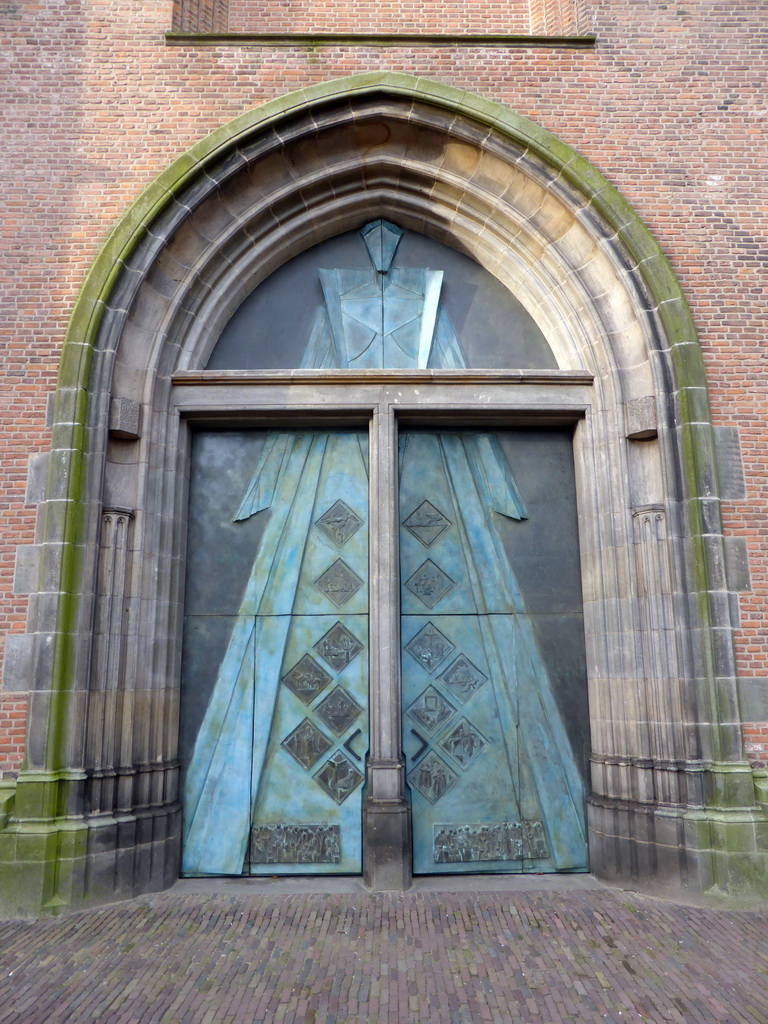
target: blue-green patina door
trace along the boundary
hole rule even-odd
[[[220,567],[222,580],[199,577],[189,587],[184,670],[187,708],[201,690],[206,701],[189,740],[185,782],[185,874],[359,873],[362,867],[361,816],[368,734],[368,436],[361,431],[279,432],[201,437],[192,488],[198,519],[230,518],[233,534],[258,526],[250,547],[227,553],[207,535],[194,533],[190,560]],[[414,872],[579,870],[586,867],[582,782],[562,715],[563,697],[543,658],[502,534],[504,525],[522,524],[528,514],[497,436],[481,431],[406,430],[400,437],[402,732],[411,807]],[[243,449],[237,469],[228,465],[227,446]],[[228,477],[234,480],[229,499],[214,496]],[[240,577],[227,575],[233,566],[246,566]]]
[[[469,871],[546,871],[585,870],[586,860],[582,781],[544,661],[499,531],[504,520],[524,520],[526,510],[496,435],[481,432],[411,431],[401,435],[400,477],[403,733],[412,803],[414,873]]]
[[[206,610],[207,590],[197,585],[196,614],[188,615],[185,672],[188,688],[203,676],[206,644],[193,638],[225,629],[226,643],[210,696],[194,740],[185,776],[183,872],[189,874],[357,873],[361,871],[361,796],[368,739],[368,518],[367,433],[279,432],[267,434],[234,518],[239,523],[260,515],[265,522],[237,614],[223,617],[215,606]]]
[[[361,816],[368,734],[369,678],[368,651],[368,434],[360,431],[286,431],[233,435],[231,451],[243,446],[244,458],[231,466],[226,442],[193,468],[182,715],[182,755],[184,762],[184,872],[188,874],[359,872],[362,866]],[[555,619],[544,658],[503,537],[505,524],[525,521],[527,512],[497,435],[479,431],[406,430],[400,434],[400,523],[402,634],[402,703],[397,707],[397,678],[374,680],[377,726],[386,721],[391,749],[379,767],[382,774],[398,763],[396,730],[388,727],[401,716],[413,830],[413,864],[415,872],[578,870],[586,866],[582,781],[562,708],[583,708],[583,670],[567,694],[561,680],[583,662],[583,633],[572,642],[573,658],[553,676],[551,651],[579,633],[580,613]],[[443,273],[424,266],[394,266],[403,231],[379,220],[361,229],[368,266],[318,271],[322,294],[300,362],[306,370],[463,370],[469,365],[459,336],[441,299]],[[392,473],[390,442],[377,445],[376,490]],[[220,506],[219,532],[194,533],[216,500]],[[545,542],[535,554],[534,574],[554,562]],[[554,592],[537,611],[554,615],[561,597]],[[386,650],[397,649],[389,617]],[[220,497],[230,484],[233,512]],[[253,546],[240,542],[254,526]],[[541,605],[540,587],[527,588]],[[370,526],[384,520],[374,508]],[[213,546],[213,559],[197,557]],[[390,592],[382,606],[395,606]]]

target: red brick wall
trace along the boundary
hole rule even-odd
[[[358,0],[354,3],[341,4],[330,0],[229,0],[229,26],[231,31],[296,32],[362,31],[367,32],[475,32],[528,34],[530,30],[529,0],[422,0],[418,3],[407,0]]]
[[[79,284],[108,230],[145,185],[190,144],[239,113],[293,89],[358,72],[393,70],[428,76],[501,102],[548,128],[589,158],[621,191],[653,231],[677,272],[700,332],[715,423],[739,428],[747,483],[747,500],[724,504],[725,533],[747,539],[753,590],[741,597],[742,623],[737,635],[739,673],[768,678],[768,633],[765,628],[768,587],[768,428],[768,347],[765,343],[765,297],[768,224],[768,169],[766,163],[768,24],[764,0],[719,2],[642,0],[580,0],[579,26],[599,35],[594,51],[462,47],[374,48],[167,47],[163,38],[175,14],[214,19],[214,5],[180,0],[19,0],[0,3],[0,79],[4,215],[0,222],[0,347],[0,635],[24,629],[26,601],[11,590],[15,548],[34,541],[35,510],[24,499],[28,456],[47,449],[46,396],[54,387],[60,347]],[[445,28],[437,6],[426,18],[420,5],[421,28]],[[539,11],[547,25],[563,11],[555,0]],[[335,5],[339,18],[355,16],[355,4]]]
[[[27,711],[27,699],[25,694],[5,694],[0,701],[0,777],[7,773],[16,771],[20,768],[24,753],[26,733]]]
[[[743,723],[743,733],[746,756],[754,768],[768,768],[768,723]]]
[[[173,26],[175,30],[201,33],[218,32],[284,32],[379,31],[500,32],[526,34],[567,34],[575,31],[576,21],[573,0],[505,0],[501,2],[430,0],[418,4],[405,0],[377,3],[372,0],[360,0],[353,4],[340,4],[324,0],[277,0],[173,0]]]

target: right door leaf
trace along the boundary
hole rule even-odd
[[[400,437],[400,483],[403,712],[403,738],[413,810],[414,872],[549,871],[586,869],[583,786],[548,673],[499,531],[499,517],[522,520],[527,513],[496,436],[478,431],[408,431]]]

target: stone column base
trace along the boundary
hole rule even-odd
[[[696,809],[652,806],[593,797],[588,803],[590,869],[595,876],[607,882],[673,898],[710,897],[719,901],[764,900],[768,897],[768,819],[760,808]]]
[[[363,849],[364,883],[371,891],[405,891],[410,888],[412,880],[412,854],[410,808],[402,801],[381,801],[367,800],[363,809]]]

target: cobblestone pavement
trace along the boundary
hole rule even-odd
[[[0,1022],[97,1022],[101,1024],[219,1024],[257,1022],[292,1024],[468,1024],[472,1022],[580,1023],[681,1022],[685,1024],[768,1023],[768,912],[698,909],[604,888],[568,891],[531,890],[435,892],[378,895],[350,892],[271,892],[245,887],[219,891],[185,890],[183,884],[172,892],[35,923],[1,923]]]

